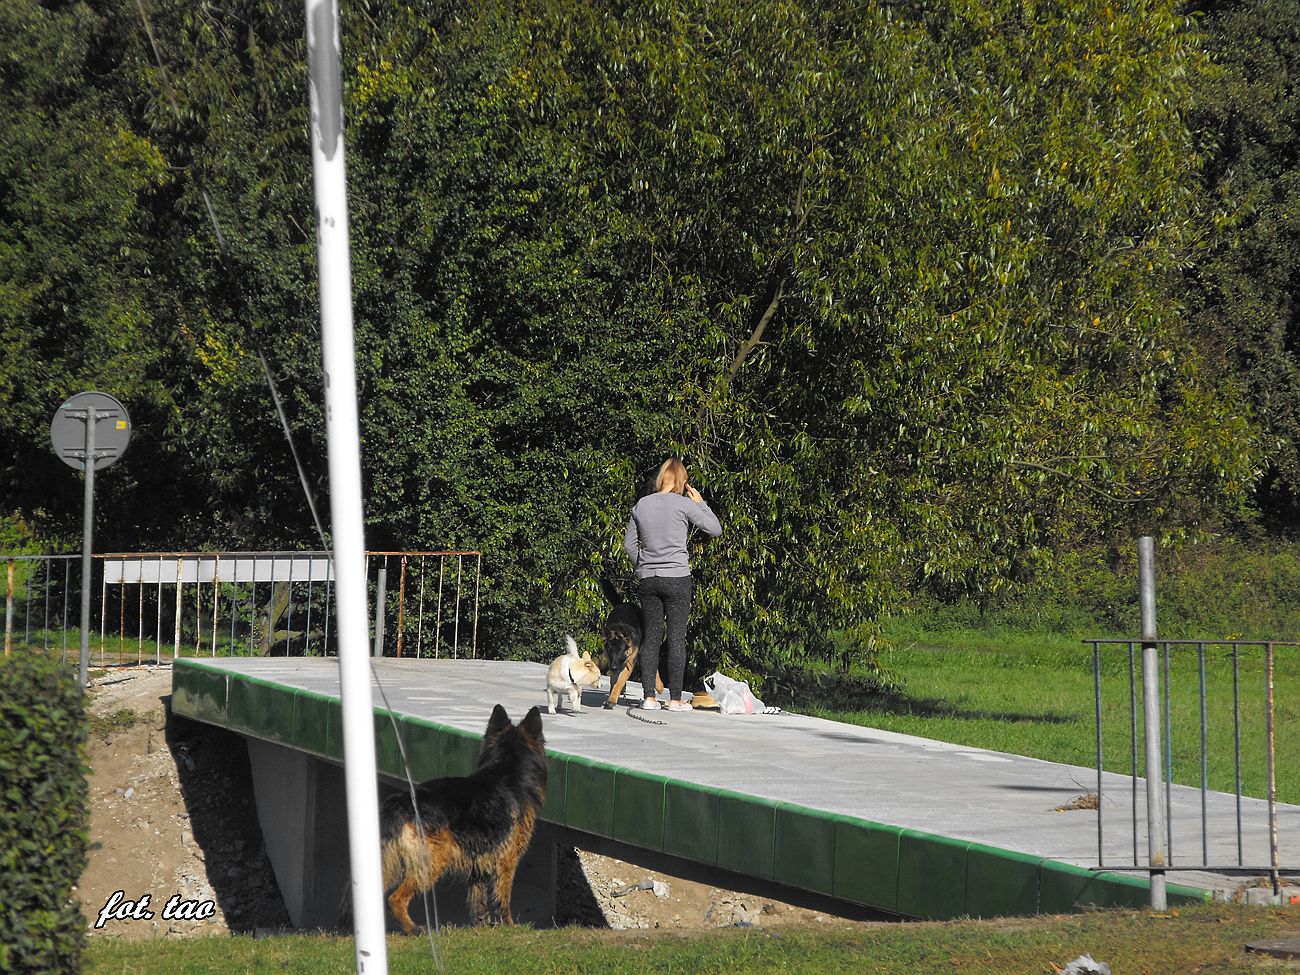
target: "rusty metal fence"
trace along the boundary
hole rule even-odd
[[[333,567],[328,551],[265,552],[113,553],[93,556],[91,587],[92,658],[101,666],[168,662],[178,656],[323,656],[337,653],[333,606]],[[372,615],[373,654],[403,657],[476,657],[483,555],[477,551],[367,552],[367,575]],[[5,653],[30,650],[59,654],[64,661],[77,657],[81,576],[76,554],[0,555],[0,582],[5,588]]]
[[[1165,844],[1168,870],[1267,875],[1276,894],[1282,874],[1300,873],[1300,866],[1283,865],[1279,836],[1278,767],[1274,678],[1279,650],[1295,655],[1300,644],[1280,641],[1204,640],[1160,640],[1151,641],[1159,650]],[[1140,806],[1144,770],[1139,770],[1142,733],[1139,724],[1142,683],[1137,676],[1136,653],[1144,641],[1091,639],[1096,739],[1097,869],[1148,870],[1139,839],[1146,821]],[[1127,776],[1104,772],[1103,672],[1112,680],[1127,673]],[[1232,790],[1211,788],[1211,757],[1226,765],[1226,730],[1231,727]],[[1250,798],[1244,785],[1243,764],[1249,749],[1254,785],[1249,791],[1267,798]],[[1120,804],[1128,806],[1118,825],[1107,828],[1106,810]],[[1287,806],[1287,824],[1293,829],[1300,824]],[[1253,688],[1243,678],[1243,663],[1251,671]],[[1175,739],[1179,740],[1182,761],[1175,763]],[[1195,785],[1174,785],[1175,775]],[[1219,712],[1211,716],[1211,692]],[[1207,677],[1207,660],[1212,664],[1213,678]],[[1211,738],[1220,738],[1218,752],[1211,744]],[[1194,765],[1184,776],[1189,755]],[[1231,677],[1230,699],[1227,691],[1228,673]],[[1180,679],[1171,681],[1171,669]],[[1173,715],[1181,714],[1176,728]]]

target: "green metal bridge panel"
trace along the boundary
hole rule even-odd
[[[174,712],[202,721],[225,726],[228,675],[224,673],[188,667],[174,669],[172,707]]]
[[[294,692],[293,721],[293,746],[323,757],[340,759],[342,755],[341,732],[338,705],[309,692],[299,690]]]
[[[406,753],[412,779],[417,783],[440,777],[439,753],[438,742],[442,734],[427,721],[402,715],[397,722],[401,741]]]
[[[773,876],[800,888],[832,896],[834,885],[836,821],[830,814],[783,802],[776,807],[774,829]]]
[[[540,813],[542,819],[556,823],[565,823],[564,813],[567,796],[567,756],[549,751],[547,756],[548,772],[546,797]]]
[[[565,823],[574,828],[605,837],[612,837],[615,769],[598,762],[579,756],[569,756],[566,761],[566,786]]]
[[[908,829],[900,835],[897,909],[899,913],[914,917],[939,920],[952,919],[966,914],[966,888],[969,842]]]
[[[376,762],[379,772],[398,778],[404,778],[405,773],[393,720],[387,711],[376,711],[373,716],[373,724],[376,753]]]
[[[1085,906],[1111,907],[1115,906],[1142,907],[1149,904],[1149,885],[1145,879],[1114,873],[1092,871],[1075,865],[1053,861],[1044,861],[1040,867],[1040,912],[1045,913],[1073,913]]]
[[[965,910],[970,916],[984,918],[1007,916],[1027,916],[1039,913],[1040,866],[1045,858],[971,844],[967,852],[967,877],[965,899]]]
[[[236,679],[232,677],[228,690],[228,700],[226,714],[227,724],[232,730],[245,729],[254,736],[268,741],[285,744],[293,744],[293,690],[253,679]]]
[[[716,865],[731,870],[769,880],[773,879],[773,861],[776,803],[769,800],[718,791],[718,837]]]
[[[1167,883],[1166,888],[1167,902],[1171,904],[1191,904],[1208,903],[1212,901],[1214,896],[1212,891],[1192,887],[1179,884]]]
[[[628,769],[618,769],[615,774],[611,836],[640,847],[660,852],[664,848],[665,794],[666,780],[661,776],[654,776]]]
[[[900,828],[842,816],[835,820],[835,850],[833,896],[886,911],[897,912]]]
[[[447,728],[430,724],[430,727],[437,729],[438,777],[461,777],[470,775],[476,768],[482,745],[482,736],[473,735],[451,728]]]
[[[708,864],[717,864],[720,798],[718,794],[690,784],[669,780],[665,788],[665,809],[664,852]]]

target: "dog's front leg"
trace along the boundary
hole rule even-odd
[[[494,892],[499,914],[499,924],[513,927],[514,923],[511,912],[511,904],[513,881],[520,854],[513,854],[506,857],[498,865],[495,877]]]
[[[624,662],[620,672],[613,681],[610,694],[604,705],[605,709],[611,709],[616,706],[625,685],[629,680],[636,663],[639,647],[631,647],[625,654]]]
[[[471,923],[476,926],[490,922],[488,899],[488,876],[481,872],[475,871],[468,879],[468,893],[467,898]]]
[[[568,691],[571,710],[576,713],[582,713],[581,700],[581,688],[575,684]]]

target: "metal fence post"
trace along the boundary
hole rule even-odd
[[[173,662],[180,656],[181,648],[183,588],[183,561],[178,558],[176,562],[176,587],[173,657]]]
[[[6,606],[5,621],[5,654],[9,655],[12,650],[13,616],[14,609],[13,602],[15,563],[11,558],[7,564]]]
[[[384,652],[384,633],[386,602],[386,569],[387,557],[385,556],[379,567],[377,575],[377,590],[374,617],[374,642],[373,657],[382,657]]]
[[[1268,642],[1265,647],[1267,785],[1270,844],[1270,879],[1275,902],[1281,904],[1281,887],[1280,882],[1277,813],[1276,769],[1275,756],[1274,671],[1273,642]]]
[[[1138,538],[1139,588],[1141,623],[1145,769],[1150,879],[1150,904],[1153,910],[1162,911],[1167,909],[1165,874],[1167,859],[1165,843],[1165,812],[1161,787],[1162,770],[1159,687],[1156,634],[1154,563],[1154,540],[1150,535]]]
[[[398,627],[396,656],[402,658],[404,640],[404,615],[407,566],[407,556],[403,555],[400,562],[399,600],[397,626]]]

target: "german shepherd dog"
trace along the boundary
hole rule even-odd
[[[620,696],[635,667],[644,633],[644,618],[641,608],[635,603],[626,601],[608,580],[601,578],[600,583],[603,593],[613,606],[602,627],[603,644],[611,681],[611,692],[603,707],[610,710],[616,706]],[[656,690],[663,690],[662,681],[656,673]]]
[[[513,724],[499,703],[491,712],[476,770],[469,776],[427,780],[416,788],[420,825],[416,821],[409,792],[392,797],[383,804],[380,815],[383,882],[394,917],[408,934],[417,930],[408,912],[414,894],[431,889],[442,875],[449,872],[467,879],[469,912],[475,925],[488,921],[489,881],[502,924],[512,925],[510,902],[516,868],[532,837],[537,813],[546,796],[547,762],[540,710],[534,706],[517,725]]]

